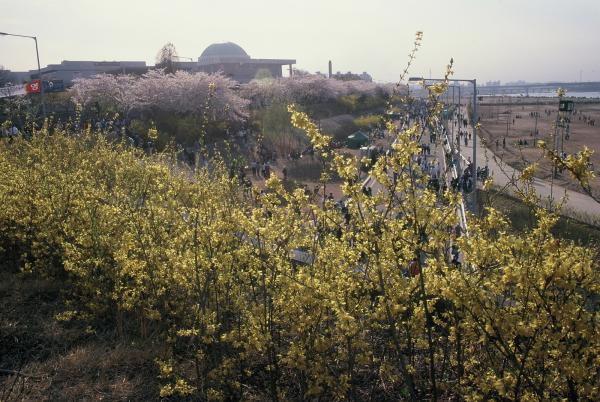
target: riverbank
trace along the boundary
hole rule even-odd
[[[575,100],[575,112],[569,116],[570,121],[568,129],[555,133],[558,111],[557,98],[551,99],[553,104],[542,100],[537,104],[515,103],[507,103],[497,96],[498,103],[490,102],[479,105],[479,113],[481,125],[480,137],[484,139],[491,150],[507,164],[519,170],[532,163],[536,162],[539,166],[535,177],[548,181],[552,180],[552,165],[543,155],[543,151],[534,145],[543,139],[551,148],[556,134],[559,141],[559,151],[569,154],[576,154],[586,146],[594,151],[600,149],[600,101],[593,102],[579,99]],[[583,192],[578,183],[566,173],[560,173],[554,179],[554,183],[574,191]],[[592,169],[600,176],[600,153],[595,153],[590,160]],[[597,177],[590,181],[593,192],[600,192],[600,179]]]

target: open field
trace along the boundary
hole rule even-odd
[[[535,227],[537,220],[530,207],[517,198],[494,189],[493,190],[481,191],[481,198],[482,202],[495,208],[502,212],[509,220],[513,229],[518,232],[529,230]],[[559,239],[570,240],[586,246],[597,246],[600,242],[600,228],[565,216],[561,216],[556,224],[552,229],[552,233]]]
[[[490,149],[498,156],[513,167],[520,169],[532,162],[538,161],[540,165],[536,175],[541,179],[550,180],[552,176],[552,166],[548,161],[542,158],[542,151],[533,145],[535,140],[544,140],[550,148],[554,142],[554,137],[558,106],[556,98],[519,98],[497,97],[486,98],[480,106],[481,128],[480,134],[482,138],[486,140]],[[586,146],[596,151],[600,150],[600,100],[596,101],[575,99],[575,112],[570,117],[570,134],[568,140],[565,135],[563,145],[565,154],[573,154],[578,152]],[[565,173],[555,178],[555,182],[573,190],[580,191],[578,184],[569,176]],[[597,176],[600,171],[600,153],[596,152],[590,159]],[[600,179],[596,178],[591,181],[592,188],[595,193],[600,192]]]

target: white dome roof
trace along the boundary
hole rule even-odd
[[[225,63],[231,63],[244,62],[250,60],[250,56],[237,44],[231,42],[217,43],[209,45],[202,53],[197,62],[201,65]]]

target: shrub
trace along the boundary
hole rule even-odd
[[[425,186],[428,178],[414,175],[418,145],[414,129],[397,134],[396,153],[377,162],[370,173],[386,191],[370,196],[363,194],[353,159],[331,153],[329,142],[304,115],[292,109],[292,122],[308,133],[318,158],[328,162],[343,181],[342,187],[349,202],[347,212],[309,200],[302,190],[286,191],[277,179],[269,180],[266,194],[245,189],[215,160],[210,171],[182,172],[166,155],[148,157],[125,145],[107,142],[102,135],[90,132],[35,132],[30,142],[22,139],[0,141],[0,234],[20,248],[22,268],[33,273],[69,281],[68,306],[63,318],[85,320],[95,327],[114,326],[120,334],[152,339],[164,350],[158,363],[162,385],[161,395],[201,398],[359,399],[442,398],[458,395],[475,399],[515,399],[598,398],[597,296],[600,280],[593,251],[553,237],[550,230],[557,217],[538,209],[536,225],[522,233],[512,233],[503,214],[490,208],[482,219],[470,219],[469,236],[455,237],[457,194],[448,191],[441,200]],[[449,241],[461,247],[462,264],[456,265],[446,258]],[[289,258],[298,249],[312,256],[302,265]],[[383,167],[399,172],[394,183]]]

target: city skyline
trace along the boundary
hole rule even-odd
[[[440,76],[451,57],[455,59],[455,77],[477,78],[481,83],[499,80],[503,82],[524,80],[530,82],[567,81],[600,81],[600,56],[594,49],[600,48],[600,4],[589,0],[574,0],[565,5],[557,1],[532,0],[524,4],[515,0],[495,0],[483,3],[472,0],[458,0],[451,4],[429,0],[416,4],[406,1],[395,2],[376,0],[368,3],[353,1],[320,3],[312,0],[299,3],[265,0],[252,2],[230,1],[217,4],[180,0],[169,3],[134,0],[126,3],[109,0],[101,4],[84,1],[65,0],[49,3],[39,0],[26,0],[19,2],[0,0],[4,13],[0,21],[0,31],[38,36],[41,66],[59,63],[63,60],[140,60],[152,65],[159,48],[168,42],[174,43],[180,55],[196,60],[204,48],[212,43],[229,41],[239,44],[254,58],[283,57],[297,59],[297,69],[326,72],[328,60],[333,60],[333,71],[369,72],[377,81],[395,81],[406,64],[415,32],[424,31],[423,44],[411,69],[411,75]],[[0,37],[0,65],[13,71],[25,71],[36,68],[34,42],[24,38]]]

